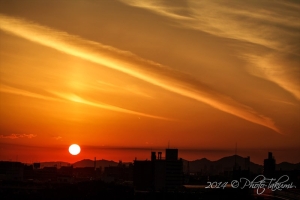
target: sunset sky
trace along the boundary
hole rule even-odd
[[[179,149],[179,156],[189,160],[205,157],[212,160],[234,154],[236,143],[241,156],[251,156],[251,160],[261,164],[268,151],[272,151],[277,161],[300,162],[300,2],[289,0],[244,0],[213,1],[189,0],[75,0],[71,1],[33,0],[0,0],[0,160],[16,160],[24,162],[41,161],[56,161],[60,160],[72,162],[85,158],[131,161],[136,157],[140,159],[150,158],[150,151],[164,149],[168,147]],[[80,144],[82,152],[77,156],[73,156],[68,153],[68,146],[73,143]]]

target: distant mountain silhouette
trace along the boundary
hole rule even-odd
[[[94,167],[94,161],[89,159],[83,159],[85,160],[78,161],[74,163],[71,163],[59,161],[45,162],[41,162],[41,168],[48,167],[55,167],[59,168],[63,166],[69,166],[73,165],[74,168],[87,167]],[[103,160],[96,160],[96,166],[97,168],[102,167],[103,170],[105,168],[103,167],[114,166],[118,165],[118,163],[113,161],[111,161],[105,160],[101,159]]]
[[[58,167],[58,168],[62,166],[70,166],[70,163],[61,161],[53,161],[51,162],[43,162],[39,163],[42,165],[40,166],[41,168],[48,167]]]
[[[199,159],[192,161],[188,161],[183,159],[183,166],[184,172],[197,173],[195,172],[210,173],[216,174],[224,171],[232,171],[236,161],[236,163],[242,170],[246,168],[245,158],[238,155],[234,155],[230,156],[224,157],[216,161],[211,161],[206,158]],[[78,161],[72,164],[70,163],[60,161],[52,162],[41,162],[41,168],[46,167],[54,167],[69,166],[73,165],[74,168],[83,167],[94,167],[94,161],[89,159],[83,159],[85,160]],[[300,163],[294,164],[286,162],[283,162],[276,165],[276,170],[288,171],[297,169],[300,170]],[[102,159],[103,160],[96,160],[96,168],[102,167],[102,171],[105,167],[112,166],[117,166],[118,162],[106,160]],[[250,171],[254,173],[263,173],[263,165],[256,164],[250,161],[249,166]],[[129,163],[122,163],[127,165]]]
[[[74,163],[73,162],[73,166],[74,168],[85,167],[94,167],[94,161],[89,159],[83,159],[85,160],[78,161]],[[96,166],[97,168],[102,167],[102,170],[104,167],[113,166],[117,166],[118,164],[117,162],[105,160],[101,159],[103,160],[96,160]]]
[[[189,165],[189,170],[191,173],[200,172],[204,172],[217,173],[221,171],[232,171],[236,161],[236,163],[242,170],[246,169],[245,162],[245,158],[237,155],[231,155],[233,156],[224,157],[216,161],[211,161],[205,158],[199,159],[200,160],[189,161],[189,164],[188,163],[188,161],[184,161],[184,168],[186,172],[188,169],[188,165]],[[250,161],[249,167],[250,171],[257,173],[257,172],[261,172],[264,166],[256,164]]]
[[[300,170],[300,163],[294,164],[286,162],[283,162],[276,165],[276,170],[290,171],[293,170]]]

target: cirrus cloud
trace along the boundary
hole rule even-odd
[[[9,139],[15,139],[26,138],[31,139],[37,136],[36,134],[18,134],[12,133],[14,134],[10,134],[4,135],[5,134],[0,135],[0,138]]]
[[[4,15],[0,15],[0,29],[9,33],[39,44],[52,48],[64,53],[113,69],[142,80],[169,91],[195,100],[199,102],[204,103],[214,108],[227,113],[248,121],[271,129],[280,134],[280,131],[271,118],[265,116],[259,113],[252,108],[235,100],[230,97],[216,91],[190,76],[157,63],[139,57],[129,52],[124,51],[92,41],[86,40],[77,36],[72,35],[43,26],[24,20]],[[72,101],[98,107],[107,107],[107,105],[100,105],[75,96],[71,97],[56,93],[60,96]],[[110,106],[110,109],[117,110],[123,112],[125,110]],[[134,112],[130,112],[134,114],[141,114]]]

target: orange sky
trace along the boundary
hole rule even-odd
[[[236,142],[241,156],[251,155],[256,162],[262,162],[268,151],[273,151],[278,161],[300,162],[300,64],[300,22],[299,18],[300,4],[292,1],[242,1],[232,0],[224,4],[218,1],[200,1],[184,0],[169,1],[147,0],[143,1],[131,0],[100,1],[84,0],[68,1],[32,0],[18,1],[14,0],[8,1],[0,0],[0,160],[40,161],[47,160],[63,160],[72,162],[84,158],[93,158],[131,161],[136,157],[144,159],[149,157],[148,152],[152,149],[164,149],[170,140],[172,148],[182,149],[182,156],[191,160],[204,157],[214,159],[233,154]],[[68,153],[68,145],[76,143],[82,146],[81,154],[74,157]]]

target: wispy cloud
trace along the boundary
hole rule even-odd
[[[246,0],[241,3],[239,0],[221,1],[210,1],[198,0],[200,1],[187,0],[185,4],[180,4],[181,7],[169,5],[165,5],[167,1],[153,0],[137,1],[139,0],[119,0],[129,5],[146,9],[158,14],[174,20],[178,24],[184,27],[198,30],[222,37],[226,37],[258,44],[273,49],[294,53],[295,48],[299,49],[298,45],[294,43],[299,36],[300,27],[299,16],[299,10],[300,4],[283,1],[265,1],[255,2]],[[185,10],[184,14],[179,15],[177,14],[178,10]],[[297,53],[299,56],[299,50]]]
[[[140,116],[151,118],[165,120],[173,120],[171,119],[162,117],[148,114],[134,111],[122,108],[115,106],[110,105],[98,102],[95,102],[89,101],[79,96],[74,94],[70,94],[53,91],[51,92],[61,98],[71,101],[87,105],[95,107],[102,108],[119,112],[137,115]]]
[[[252,1],[246,0],[242,2],[238,0],[220,1],[208,1],[198,0],[200,1],[187,0],[185,5],[181,9],[186,11],[184,16],[176,17],[177,7],[169,7],[164,4],[164,1],[148,0],[141,2],[137,0],[120,0],[129,5],[146,9],[173,20],[180,26],[187,28],[206,32],[219,37],[230,38],[242,42],[246,42],[267,48],[266,53],[257,56],[255,52],[247,53],[247,56],[241,55],[254,66],[256,70],[251,69],[250,73],[275,83],[279,86],[292,94],[300,101],[299,84],[300,68],[294,65],[290,65],[289,58],[283,62],[277,63],[279,54],[289,54],[300,57],[300,48],[299,44],[300,38],[300,24],[299,15],[300,3],[293,1]],[[297,63],[299,64],[299,58]]]
[[[30,92],[28,91],[8,86],[2,84],[0,87],[0,92],[9,93],[17,95],[19,95],[34,98],[45,100],[56,101],[62,102],[65,101],[71,101],[83,104],[100,108],[124,113],[132,114],[145,117],[158,119],[165,120],[171,120],[171,119],[163,117],[148,114],[134,111],[114,106],[97,102],[97,103],[86,100],[74,94],[67,94],[60,92],[56,92],[48,91],[51,93],[55,95],[60,98],[55,98]]]
[[[146,0],[142,1],[136,0],[119,0],[121,1],[132,6],[143,8],[145,8],[161,15],[165,16],[178,20],[189,20],[194,19],[189,16],[188,15],[188,10],[185,6],[179,5],[177,5],[175,4],[180,2],[178,0],[178,2],[172,1],[173,2],[165,1],[166,2],[151,0]],[[183,2],[183,1],[181,2],[182,4]]]
[[[294,60],[290,57],[291,58],[283,58],[282,56],[275,54],[271,54],[262,56],[258,55],[249,54],[244,57],[250,62],[250,64],[247,70],[253,75],[269,80],[275,83],[279,86],[292,94],[296,99],[300,100],[300,72],[299,63],[300,59]]]
[[[3,135],[4,134],[0,135],[0,138],[11,139],[15,139],[26,138],[30,139],[35,137],[38,135],[32,134],[13,134]]]
[[[31,92],[25,90],[12,87],[2,84],[0,86],[0,92],[8,93],[17,95],[29,97],[34,98],[45,100],[56,101],[60,101],[59,99],[50,97],[48,96],[43,95]]]
[[[217,36],[231,38],[252,43],[282,52],[299,53],[294,51],[297,47],[294,42],[300,36],[296,32],[300,30],[300,25],[298,21],[298,16],[296,13],[288,12],[283,8],[279,9],[280,5],[275,2],[270,2],[269,6],[266,2],[259,4],[253,3],[250,1],[244,1],[243,4],[239,4],[238,1],[231,1],[227,3],[214,1],[208,3],[200,1],[195,2],[191,1],[192,11],[196,21],[189,25],[191,28],[195,28],[199,30],[205,31]]]
[[[114,85],[106,82],[100,81],[96,81],[100,84],[107,86],[112,89],[109,91],[114,91],[120,93],[120,91],[129,92],[136,95],[148,98],[153,98],[153,97],[149,95],[145,92],[140,89],[140,88],[135,85],[126,85],[122,87],[120,86]]]
[[[253,123],[267,127],[277,132],[280,132],[271,119],[260,114],[251,108],[236,101],[225,95],[218,93],[207,86],[187,75],[171,69],[167,67],[151,61],[145,60],[131,53],[123,51],[75,36],[46,27],[29,22],[25,20],[11,17],[4,15],[0,15],[0,29],[31,41],[53,48],[70,55],[120,71],[124,73],[140,79],[152,84],[181,95],[202,102],[222,111],[233,115]],[[122,112],[127,112],[125,109],[109,106],[88,101],[79,97],[66,96],[65,94],[58,94],[64,98],[89,105],[99,107],[103,107]],[[133,111],[129,111],[133,114],[140,114]]]
[[[60,136],[54,136],[53,139],[57,140],[61,140],[63,138]]]

